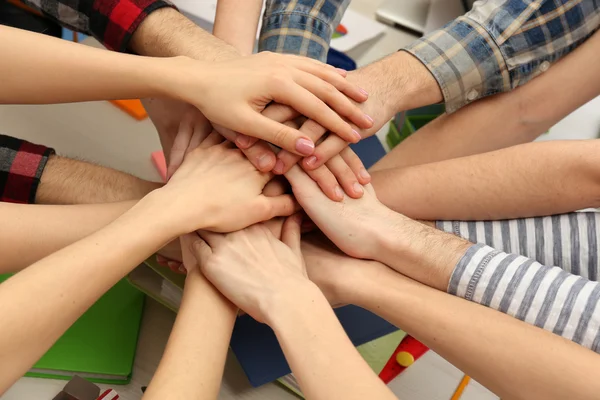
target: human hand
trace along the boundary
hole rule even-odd
[[[261,224],[255,225],[243,230],[223,235],[202,231],[198,232],[201,238],[194,242],[192,248],[203,273],[212,284],[232,302],[259,322],[269,322],[269,309],[281,298],[310,285],[306,272],[300,249],[300,216],[296,215],[287,219],[283,227],[281,240],[277,239],[267,227]]]
[[[373,125],[365,130],[353,125],[353,129],[360,133],[362,139],[372,136],[391,120],[398,111],[389,99],[391,95],[389,83],[383,80],[378,73],[372,73],[372,68],[366,67],[348,73],[347,80],[367,89],[369,96],[368,100],[358,105],[364,113],[373,119]],[[324,141],[317,145],[314,153],[302,160],[302,167],[307,171],[311,171],[321,166],[348,146],[348,142],[339,139],[334,135],[330,135]],[[283,164],[283,173],[287,172],[295,162],[295,157],[292,153],[282,151],[278,156],[278,160]],[[309,119],[305,124],[310,124],[308,128],[301,127],[300,131],[311,130],[314,136],[322,137],[328,129]],[[395,91],[401,90],[394,87]]]
[[[332,200],[339,201],[343,199],[344,190],[350,197],[359,198],[363,195],[363,185],[370,182],[370,176],[358,156],[349,148],[345,148],[340,154],[333,157],[325,164],[313,170],[306,171],[310,177],[317,182],[325,194]],[[280,175],[283,170],[283,163],[279,159],[275,165],[275,154],[268,144],[263,141],[251,139],[251,146],[242,148],[244,153],[260,171],[265,171],[260,163],[271,166],[273,172]],[[263,111],[263,115],[267,115],[271,118],[294,128],[300,126],[293,120],[299,116],[291,107],[275,104],[270,105]],[[324,131],[320,131],[321,126],[310,120],[304,124],[300,130],[306,133],[307,137],[316,142],[323,135]],[[238,137],[245,135],[237,135],[232,131],[219,127],[215,128],[230,140],[236,140],[236,145],[241,148]],[[292,162],[296,163],[303,158],[294,154],[288,153]],[[244,141],[250,138],[244,137]]]
[[[368,281],[367,276],[378,272],[380,268],[389,268],[375,261],[358,259],[349,256],[340,251],[327,237],[320,232],[314,232],[303,236],[302,243],[302,254],[304,258],[309,279],[316,284],[333,307],[338,307],[348,304],[356,304],[362,294],[370,289],[364,283]]]
[[[271,174],[258,172],[238,150],[231,148],[232,144],[224,143],[216,145],[209,139],[220,136],[215,133],[201,143],[198,147],[187,154],[181,166],[165,186],[155,191],[166,213],[170,214],[170,224],[179,235],[200,229],[222,232],[234,231],[274,217],[291,215],[296,210],[296,205],[291,195],[268,197],[263,194],[263,190],[271,178]]]
[[[359,199],[353,199],[347,196],[340,202],[336,202],[329,200],[314,181],[298,166],[294,166],[285,176],[291,184],[295,198],[310,218],[329,239],[346,254],[356,258],[375,259],[381,242],[378,233],[386,230],[389,224],[399,216],[379,202],[371,185],[366,185],[364,195]]]
[[[268,53],[261,53],[224,62],[205,64],[185,58],[174,59],[179,76],[170,78],[166,93],[197,106],[210,121],[246,135],[262,139],[300,155],[311,155],[315,145],[296,130],[268,119],[259,114],[271,100],[289,105],[302,114],[314,119],[349,142],[359,141],[359,136],[342,117],[346,117],[360,128],[367,128],[373,124],[349,98],[359,102],[367,99],[366,93],[354,85],[348,83],[342,75],[333,68],[319,62],[301,57]],[[202,64],[201,75],[197,74]],[[199,79],[189,79],[195,76]],[[237,116],[232,120],[231,115]]]

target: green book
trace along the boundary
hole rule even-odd
[[[128,284],[126,280],[121,280],[103,296],[65,332],[54,345],[33,367],[25,376],[69,380],[76,374],[93,382],[112,384],[128,384],[131,378],[143,310],[144,295]],[[6,280],[11,275],[0,275],[0,282]]]

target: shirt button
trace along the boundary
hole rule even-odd
[[[474,89],[467,94],[467,99],[470,101],[474,101],[478,96],[478,91]]]
[[[550,65],[551,64],[547,61],[545,61],[540,64],[539,69],[541,72],[545,72],[549,69]]]

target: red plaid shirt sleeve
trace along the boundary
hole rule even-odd
[[[8,136],[0,135],[0,201],[4,202],[21,203],[34,203],[37,190],[43,172],[50,155],[54,154],[54,150],[44,146],[35,144]]]
[[[21,0],[25,4],[42,12],[45,16],[50,17],[69,29],[93,36],[109,49],[122,52],[127,51],[132,36],[141,23],[150,13],[164,7],[174,7],[167,0]]]

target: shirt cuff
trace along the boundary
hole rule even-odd
[[[349,0],[325,0],[318,9],[313,2],[305,2],[301,1],[295,2],[294,6],[290,11],[290,1],[277,0],[271,3],[264,16],[258,46],[259,51],[268,51],[279,53],[300,55],[326,62],[331,39],[334,31],[341,19],[349,3]]]
[[[483,97],[511,90],[511,80],[504,57],[499,47],[487,30],[475,21],[464,16],[456,19],[441,29],[432,32],[403,49],[419,59],[428,69],[437,81],[443,94],[447,112],[453,112],[465,105]]]
[[[165,0],[114,0],[110,1],[96,0],[94,3],[94,8],[90,20],[90,29],[101,43],[109,49],[121,52],[128,51],[130,41],[133,35],[141,23],[153,12],[159,9],[167,7],[175,8],[171,3]]]
[[[4,202],[19,203],[35,203],[35,199],[40,180],[49,157],[54,154],[54,150],[50,148],[7,136],[0,135],[0,201]]]
[[[457,264],[451,276],[447,291],[450,294],[464,298],[471,301],[481,278],[489,262],[501,252],[483,244],[476,244],[471,246]]]

